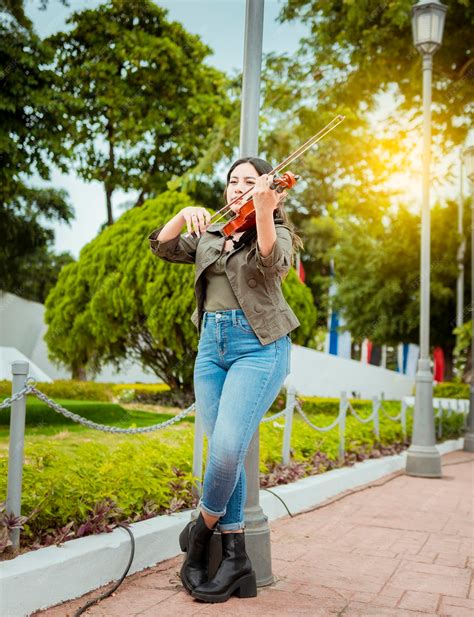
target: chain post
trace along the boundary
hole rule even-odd
[[[339,407],[339,417],[338,421],[339,431],[339,458],[342,463],[345,457],[345,436],[346,418],[348,403],[347,398],[347,394],[344,390],[341,394],[341,397]]]
[[[282,454],[282,461],[285,465],[289,464],[290,458],[290,448],[292,428],[296,398],[296,390],[294,386],[290,385],[287,390],[287,399],[285,411],[285,419]]]
[[[26,416],[26,396],[23,396],[11,403],[10,424],[9,455],[8,464],[8,484],[7,491],[6,512],[16,517],[21,516],[21,501],[24,448],[25,422]],[[21,362],[17,361],[12,363],[12,396],[25,388],[29,369],[29,364],[26,362]],[[19,548],[20,534],[20,528],[15,528],[10,531],[10,539],[12,543],[11,549],[15,551]]]

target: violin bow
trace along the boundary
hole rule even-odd
[[[345,119],[345,115],[338,115],[318,132],[310,138],[273,169],[269,172],[269,176],[278,173],[301,156],[306,151],[321,140],[341,123]],[[230,208],[230,206],[239,201],[252,190],[253,186],[240,196],[227,204],[222,208],[216,212],[211,217],[212,224],[215,224],[222,219]],[[214,222],[212,219],[220,214],[220,215]]]

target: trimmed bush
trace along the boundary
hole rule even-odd
[[[433,393],[434,397],[443,398],[469,399],[470,395],[470,385],[465,383],[453,382],[443,382],[434,386]]]

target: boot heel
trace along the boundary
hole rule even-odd
[[[254,571],[253,571],[241,579],[239,586],[236,590],[235,593],[236,596],[242,598],[247,598],[256,597],[257,593],[256,576]]]
[[[180,533],[179,538],[179,544],[182,552],[187,552],[189,541],[188,527],[186,526],[184,530]]]

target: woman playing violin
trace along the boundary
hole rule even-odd
[[[170,262],[195,264],[195,289],[197,305],[193,320],[200,333],[194,376],[196,407],[209,441],[209,457],[204,479],[198,519],[189,523],[180,535],[180,546],[186,553],[181,572],[181,580],[186,590],[196,598],[209,602],[225,602],[233,593],[243,598],[256,596],[255,574],[245,549],[244,526],[244,509],[246,494],[244,459],[252,437],[262,418],[277,396],[290,369],[291,333],[300,323],[282,295],[281,284],[291,266],[293,250],[302,246],[288,221],[283,204],[284,194],[274,191],[270,165],[262,159],[249,157],[237,160],[227,174],[225,199],[233,216],[250,197],[254,205],[254,226],[244,231],[237,229],[228,237],[223,231],[225,223],[211,225],[211,215],[202,207],[187,207],[149,236],[152,253]],[[216,527],[221,531],[223,559],[215,575],[209,581],[207,571],[208,545]],[[189,234],[179,235],[185,224]]]

